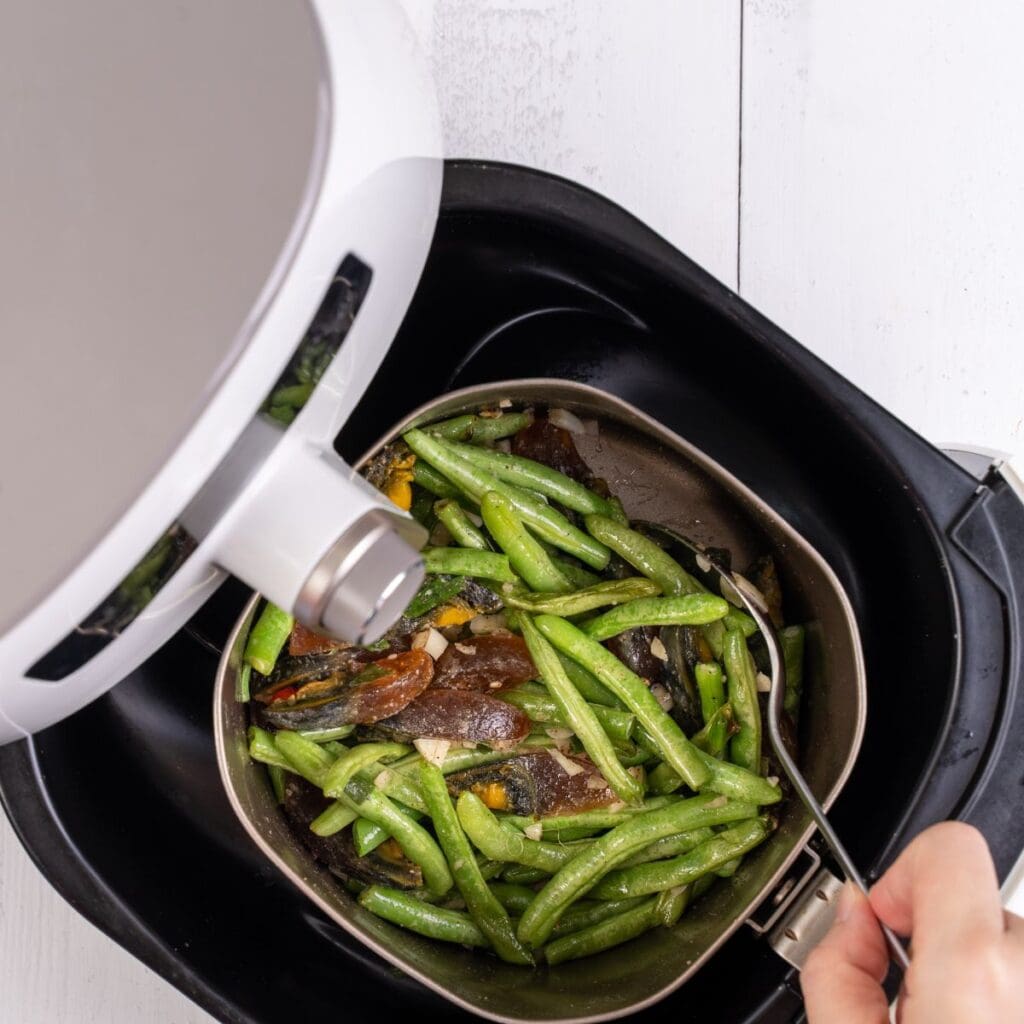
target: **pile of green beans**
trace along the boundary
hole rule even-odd
[[[504,604],[505,628],[522,635],[536,671],[535,680],[494,695],[522,710],[535,726],[515,751],[454,746],[429,760],[405,743],[368,741],[356,725],[307,733],[249,727],[249,755],[266,765],[273,791],[281,802],[291,772],[321,790],[328,803],[309,828],[325,841],[349,828],[355,855],[366,858],[390,839],[419,870],[423,887],[411,890],[348,882],[362,907],[388,922],[432,939],[490,951],[511,964],[556,964],[605,951],[652,929],[673,926],[718,878],[742,869],[744,857],[770,836],[776,823],[767,809],[782,798],[763,756],[762,703],[751,645],[753,621],[724,597],[711,593],[655,542],[632,528],[619,500],[496,443],[534,422],[529,410],[463,415],[405,432],[397,451],[412,462],[413,513],[439,525],[423,558],[431,583],[455,594],[467,577],[491,591]],[[565,754],[591,762],[606,806],[533,818],[492,809],[476,790],[450,791],[446,776],[558,745],[552,756],[565,768]],[[702,659],[688,666],[701,726],[682,728],[653,685],[615,656],[605,642],[639,627],[656,637],[660,627],[693,627]],[[238,698],[248,700],[249,673],[270,676],[294,626],[291,616],[268,603],[254,624],[244,650]],[[797,720],[802,683],[804,629],[793,625],[782,631],[787,673],[786,711]],[[427,603],[406,612],[414,621]]]

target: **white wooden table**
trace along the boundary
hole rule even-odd
[[[630,209],[933,442],[970,441],[1011,451],[1024,449],[1024,188],[1024,66],[1017,53],[1024,28],[1024,6],[1005,0],[979,5],[946,0],[861,1],[803,0],[403,0],[435,68],[449,155],[500,159],[537,166],[586,183]],[[71,911],[37,874],[4,821],[0,828],[0,1024],[197,1024],[210,1018]]]

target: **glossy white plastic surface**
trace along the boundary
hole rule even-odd
[[[386,352],[419,280],[436,220],[442,173],[439,124],[433,87],[404,16],[393,2],[311,0],[321,33],[325,56],[322,108],[322,167],[312,171],[305,226],[285,249],[266,309],[231,373],[149,487],[74,572],[0,640],[0,743],[43,728],[83,706],[118,682],[179,628],[223,578],[223,563],[259,590],[288,605],[319,557],[344,529],[376,501],[331,451],[331,441],[355,405]],[[218,470],[287,363],[323,297],[342,257],[351,252],[372,269],[372,280],[356,321],[309,403],[255,473],[217,475]],[[26,678],[25,671],[92,611],[204,487],[224,515],[209,523],[196,551],[141,614],[118,638],[82,667],[57,683]],[[250,503],[283,485],[270,486],[272,476],[289,473],[288,487],[305,488],[306,516],[299,531],[288,528],[287,519],[254,515]],[[251,541],[257,521],[267,530],[262,545],[248,547],[231,538],[232,528],[244,529]],[[297,476],[299,465],[311,470],[313,478]]]

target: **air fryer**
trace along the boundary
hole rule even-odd
[[[1024,823],[1015,809],[1024,751],[1013,739],[1023,728],[1020,589],[1024,571],[1012,558],[1024,542],[1024,505],[995,466],[975,477],[918,436],[630,215],[575,184],[522,168],[454,161],[446,164],[440,215],[424,273],[395,341],[335,444],[342,458],[353,460],[396,420],[427,399],[459,386],[518,377],[557,377],[589,383],[626,399],[716,459],[779,512],[826,557],[852,601],[864,646],[869,711],[862,751],[832,816],[853,857],[873,879],[924,826],[950,816],[974,823],[987,835],[1002,879],[1024,847]],[[85,916],[220,1020],[266,1023],[338,1014],[357,1022],[395,1014],[470,1019],[388,965],[326,919],[265,861],[236,823],[218,780],[211,737],[210,692],[220,648],[249,591],[230,579],[177,635],[119,685],[69,719],[0,751],[0,795],[20,838],[47,878]],[[682,988],[635,1020],[789,1022],[802,1016],[796,972],[752,929],[744,927]]]

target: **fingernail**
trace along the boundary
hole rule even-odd
[[[836,915],[836,919],[838,923],[845,923],[852,915],[860,899],[860,892],[852,883],[847,882],[842,889],[837,906]]]

